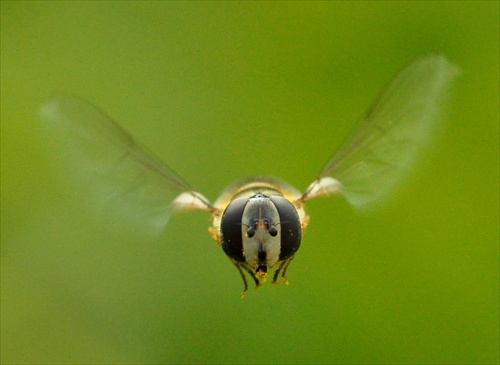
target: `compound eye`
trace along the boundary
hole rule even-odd
[[[299,248],[301,243],[302,233],[301,225],[297,210],[292,203],[283,197],[275,196],[270,197],[270,198],[274,204],[279,214],[281,234],[281,248],[279,258],[280,260],[284,260],[294,255]],[[275,227],[270,227],[269,232],[272,236],[271,229]]]
[[[268,230],[269,234],[273,237],[275,237],[277,235],[278,231],[276,228],[277,227],[271,226]]]
[[[229,203],[221,219],[221,223],[220,227],[221,233],[221,244],[224,251],[229,257],[237,261],[241,262],[245,261],[243,250],[242,231],[242,218],[244,210],[249,200],[248,198],[237,198]],[[252,232],[247,231],[250,235]],[[253,227],[249,227],[250,230]]]

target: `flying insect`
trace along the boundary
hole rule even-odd
[[[257,288],[267,281],[273,270],[272,281],[276,284],[280,277],[287,285],[286,272],[300,247],[309,219],[303,207],[306,202],[316,197],[342,195],[354,208],[362,210],[371,209],[383,202],[410,168],[435,131],[450,84],[459,72],[457,67],[438,54],[431,54],[418,59],[401,71],[380,96],[353,133],[329,160],[319,174],[303,192],[277,179],[266,177],[247,178],[232,185],[213,203],[192,188],[177,174],[135,141],[131,135],[97,108],[83,100],[70,95],[56,95],[41,106],[39,113],[54,145],[62,148],[61,155],[70,162],[78,181],[90,189],[97,202],[105,207],[112,207],[114,212],[125,220],[157,232],[164,228],[175,210],[200,210],[209,212],[214,216],[209,233],[239,271],[244,284],[243,297],[248,289],[247,274],[251,277]]]

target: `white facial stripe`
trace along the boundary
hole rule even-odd
[[[244,210],[242,218],[242,226],[241,230],[243,245],[243,249],[246,261],[249,265],[255,269],[262,264],[270,268],[278,261],[281,247],[281,234],[279,214],[273,202],[268,197],[254,197],[249,200]],[[267,231],[271,227],[275,227],[277,231],[277,235],[273,236]],[[248,228],[253,228],[255,231],[252,236],[248,234]],[[262,259],[264,256],[264,262],[259,262],[259,251]]]

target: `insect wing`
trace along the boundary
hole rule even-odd
[[[91,204],[96,213],[104,213],[110,217],[118,217],[123,221],[144,233],[159,234],[166,224],[173,210],[178,206],[206,210],[213,209],[208,201],[200,194],[195,192],[176,174],[143,148],[138,145],[130,135],[109,117],[89,103],[70,95],[59,95],[51,99],[40,108],[39,113],[49,143],[55,147],[62,159],[67,160],[77,183],[91,191]],[[184,204],[172,203],[178,195],[183,196]]]
[[[401,72],[388,86],[356,130],[326,165],[318,178],[308,188],[301,200],[305,200],[318,196],[340,193],[355,207],[361,209],[369,209],[381,203],[414,163],[420,151],[427,145],[430,138],[435,133],[443,103],[452,80],[459,74],[458,68],[450,63],[442,55],[432,54],[416,60]]]

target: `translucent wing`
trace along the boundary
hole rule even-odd
[[[214,209],[206,198],[192,190],[181,178],[152,155],[138,145],[130,135],[110,118],[89,103],[70,95],[58,95],[42,105],[39,112],[48,141],[57,149],[59,156],[67,161],[77,183],[90,191],[93,212],[107,214],[109,218],[119,218],[143,232],[158,233],[164,228],[174,208],[184,208],[208,210]]]
[[[381,202],[396,185],[414,163],[417,156],[435,132],[440,110],[452,80],[459,74],[458,68],[450,63],[442,55],[432,54],[416,60],[406,68],[391,82],[354,133],[325,166],[318,178],[308,188],[301,200],[305,201],[314,197],[336,193],[342,194],[355,208],[366,209]]]

